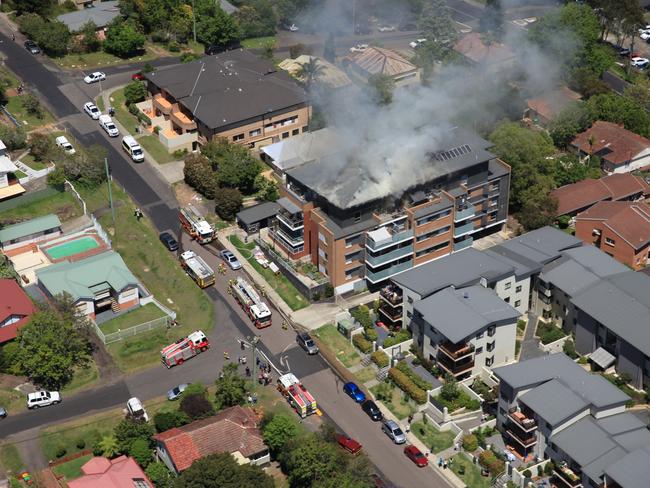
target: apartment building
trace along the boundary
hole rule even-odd
[[[216,138],[223,138],[255,149],[308,131],[311,109],[306,91],[284,71],[277,71],[272,63],[258,57],[246,50],[240,49],[204,57],[196,61],[159,68],[145,75],[150,99],[137,105],[151,120],[151,125],[159,128],[158,137],[170,152],[180,149],[194,150],[200,145]]]
[[[522,458],[552,459],[555,465],[552,483],[560,488],[640,488],[647,485],[648,466],[633,462],[650,458],[650,434],[644,422],[624,409],[629,397],[604,378],[587,372],[561,352],[494,369],[494,373],[500,380],[497,417],[497,427],[504,436],[507,445]]]
[[[397,273],[471,246],[473,240],[500,230],[507,219],[510,173],[510,168],[487,150],[490,143],[461,128],[449,130],[445,148],[428,153],[416,183],[392,186],[369,178],[368,171],[355,161],[341,161],[342,155],[336,153],[293,165],[283,173],[287,185],[281,190],[283,198],[278,202],[282,208],[270,230],[270,238],[292,259],[309,259],[328,277],[338,293],[366,287],[379,287]]]

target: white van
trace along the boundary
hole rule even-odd
[[[133,161],[138,162],[144,161],[144,156],[143,152],[141,148],[133,136],[125,136],[122,140],[122,146],[125,151],[129,154]]]

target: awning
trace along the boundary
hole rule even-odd
[[[19,184],[13,184],[6,187],[0,189],[0,200],[18,195],[25,193],[26,190]]]
[[[300,213],[302,212],[301,208],[295,204],[289,199],[285,197],[283,197],[279,199],[278,198],[277,203],[291,214],[295,214]]]
[[[602,347],[598,347],[589,357],[590,360],[602,369],[606,369],[610,366],[615,362],[616,358]]]

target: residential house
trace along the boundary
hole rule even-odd
[[[550,195],[558,201],[557,216],[564,215],[574,216],[601,201],[640,201],[650,194],[650,185],[641,177],[626,173],[616,173],[597,179],[587,179],[552,190]]]
[[[26,192],[25,188],[21,186],[16,175],[18,168],[10,159],[5,145],[1,140],[0,143],[0,201],[20,195]]]
[[[471,32],[459,38],[454,46],[454,50],[464,58],[469,63],[487,71],[497,71],[512,66],[516,59],[516,55],[509,46],[499,42],[492,42],[486,43],[481,33],[477,32]]]
[[[254,411],[248,407],[235,406],[220,411],[216,415],[187,424],[155,435],[156,455],[171,471],[178,474],[191,466],[194,461],[208,455],[227,452],[233,455],[239,463],[247,463],[261,465],[270,462],[269,451],[257,426],[259,422]]]
[[[28,247],[40,242],[54,238],[62,235],[61,223],[57,215],[50,214],[32,219],[16,224],[7,226],[0,230],[0,248],[3,252],[14,251],[16,252],[22,248]]]
[[[249,234],[259,232],[260,229],[267,228],[270,222],[278,212],[281,207],[275,202],[265,202],[246,208],[236,214],[236,223]]]
[[[531,120],[534,124],[545,127],[563,111],[570,103],[575,102],[581,99],[581,95],[562,84],[561,86],[532,98],[526,100],[527,107],[524,113],[524,118]]]
[[[494,369],[494,374],[500,379],[497,418],[497,427],[503,434],[508,447],[521,458],[551,459],[555,466],[551,483],[560,488],[602,488],[606,487],[637,488],[647,485],[648,466],[634,464],[634,461],[649,458],[650,435],[644,422],[634,415],[625,411],[625,404],[630,398],[614,385],[600,376],[589,373],[561,352]]]
[[[93,22],[96,26],[96,31],[100,39],[105,39],[106,27],[116,18],[120,15],[119,2],[116,0],[112,1],[106,1],[94,3],[90,2],[91,6],[57,16],[57,20],[65,24],[71,33],[79,33],[88,22]]]
[[[82,476],[66,482],[69,488],[154,488],[154,484],[150,481],[144,472],[133,458],[122,455],[112,459],[108,459],[104,457],[94,457],[81,466]]]
[[[79,313],[93,319],[100,313],[110,311],[117,312],[136,307],[140,304],[141,285],[125,264],[120,255],[112,251],[108,251],[88,258],[73,262],[64,261],[36,270],[36,276],[39,286],[47,296],[54,296],[61,293],[66,292],[70,295]]]
[[[376,75],[384,75],[390,77],[394,82],[396,87],[400,87],[420,82],[420,72],[417,66],[413,64],[395,51],[388,49],[375,46],[371,46],[361,51],[353,53],[343,59],[342,63],[351,77],[360,81],[366,83],[371,76]]]
[[[412,267],[471,246],[474,239],[499,231],[506,222],[511,168],[487,150],[490,143],[462,128],[453,128],[447,133],[444,145],[425,154],[419,171],[402,178],[381,182],[368,178],[366,169],[357,161],[343,158],[337,146],[332,154],[298,164],[285,171],[286,184],[281,190],[282,198],[278,202],[281,208],[269,230],[269,236],[276,247],[293,260],[308,259],[327,277],[338,293],[369,287],[380,287],[392,276]]]
[[[306,82],[307,80],[302,71],[304,66],[312,61],[320,68],[317,76],[313,81],[317,84],[336,90],[350,86],[352,82],[346,73],[337,66],[319,57],[307,55],[301,55],[295,58],[289,58],[285,59],[278,64],[279,68],[286,71],[293,77],[302,82]]]
[[[596,121],[592,127],[577,135],[575,139],[571,142],[571,146],[581,154],[598,156],[601,160],[601,167],[608,173],[625,173],[634,171],[650,164],[650,140],[632,132],[615,123],[602,121]]]
[[[16,338],[19,329],[26,325],[29,322],[30,318],[37,310],[32,301],[15,280],[11,279],[0,279],[0,344],[1,344]]]
[[[169,152],[185,149],[194,151],[198,146],[216,138],[222,138],[258,149],[263,146],[307,132],[311,110],[306,91],[284,71],[277,71],[272,63],[246,50],[239,49],[204,57],[196,61],[159,68],[145,75],[150,99],[137,105],[151,120],[152,127],[159,127],[158,137]]]
[[[594,245],[620,262],[635,270],[639,270],[647,266],[650,252],[650,206],[642,202],[622,202],[602,201],[577,216],[575,224],[576,236],[586,242]]]

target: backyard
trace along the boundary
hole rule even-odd
[[[481,475],[481,469],[472,463],[470,459],[464,454],[460,453],[452,457],[451,470],[466,484],[467,488],[490,488],[492,485],[491,477],[486,477]]]
[[[391,386],[390,395],[389,399],[380,394],[382,383],[381,383],[370,388],[370,390],[376,398],[378,398],[400,421],[415,413],[417,409],[414,403],[408,400],[405,394],[398,388],[392,385]]]
[[[411,430],[425,445],[431,449],[431,452],[436,453],[443,451],[453,445],[455,434],[451,431],[441,431],[435,428],[432,424],[421,421],[411,423]]]
[[[33,114],[28,112],[23,105],[24,98],[29,95],[19,95],[17,96],[9,97],[6,108],[27,131],[31,130],[54,122],[53,116],[43,107],[41,107],[41,116],[40,118]]]
[[[149,303],[105,322],[100,324],[100,328],[104,334],[107,334],[126,329],[166,316],[166,314],[158,307],[153,303]]]
[[[327,324],[317,329],[314,334],[324,346],[328,348],[345,367],[349,368],[359,363],[361,359],[359,355],[348,339],[343,336],[336,328],[333,324]]]
[[[30,193],[5,202],[0,203],[0,224],[5,225],[46,215],[51,213],[58,215],[61,221],[66,221],[82,215],[82,210],[80,205],[76,199],[71,193],[65,192],[60,192],[50,188],[38,192]]]
[[[307,307],[309,303],[305,297],[298,292],[294,285],[290,283],[288,279],[280,273],[276,274],[268,268],[263,268],[254,258],[252,251],[255,246],[254,242],[244,244],[237,236],[231,235],[229,238],[231,242],[247,260],[256,271],[261,274],[269,286],[276,291],[285,303],[294,311]]]
[[[566,335],[562,329],[558,327],[553,323],[547,323],[540,321],[539,322],[536,330],[536,334],[544,345],[549,344],[565,337]]]
[[[67,481],[69,481],[82,476],[81,467],[92,458],[92,454],[88,454],[58,465],[54,466],[52,469],[55,475],[64,476]]]

